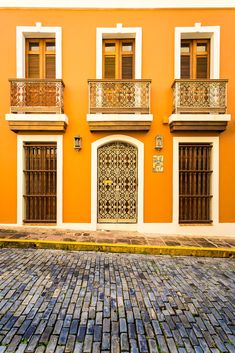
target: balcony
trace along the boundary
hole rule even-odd
[[[89,114],[87,114],[87,120],[91,131],[110,131],[137,130],[148,131],[150,128],[152,120],[152,114],[150,114],[150,90],[151,80],[88,80],[89,92]]]
[[[173,113],[170,117],[169,122],[171,132],[194,131],[201,131],[221,132],[225,130],[227,123],[230,119],[230,115],[227,112],[227,84],[228,80],[212,79],[207,80],[203,79],[189,80],[182,80],[175,80],[172,86],[173,90]]]
[[[67,118],[64,112],[64,84],[62,80],[58,79],[51,80],[45,79],[10,79],[10,114],[6,114],[6,120],[9,121],[9,126],[14,132],[35,130],[36,131],[65,131],[67,124]]]

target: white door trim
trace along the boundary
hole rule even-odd
[[[62,182],[63,182],[62,178],[63,172],[62,174],[63,168],[63,135],[18,135],[17,138],[17,225],[23,225],[24,214],[25,212],[24,197],[23,199],[24,191],[24,177],[23,173],[24,167],[24,151],[23,146],[24,142],[57,142],[57,226],[62,226],[62,200],[63,202],[62,193]]]
[[[101,146],[107,143],[116,141],[120,141],[129,143],[137,147],[138,151],[138,219],[137,224],[131,225],[131,229],[135,229],[136,230],[143,225],[143,213],[144,191],[144,144],[140,141],[132,137],[124,135],[112,135],[100,139],[92,143],[91,169],[91,220],[92,228],[97,229],[97,149]],[[120,225],[103,225],[106,230],[108,227],[112,228],[126,229],[130,228],[128,224],[123,224],[121,228]]]
[[[213,195],[212,199],[211,210],[211,218],[213,222],[213,225],[218,225],[219,221],[219,137],[202,136],[198,137],[173,137],[173,221],[174,226],[179,224],[178,218],[179,220],[179,143],[189,142],[194,143],[212,143],[211,164],[212,171],[211,182],[211,194]]]

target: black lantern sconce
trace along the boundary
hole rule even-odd
[[[155,140],[155,148],[157,151],[161,151],[161,150],[163,147],[163,135],[156,135]]]
[[[74,148],[76,151],[80,151],[82,147],[82,139],[80,135],[76,135],[78,136],[74,136]]]

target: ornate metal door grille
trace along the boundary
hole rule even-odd
[[[57,160],[57,151],[55,143],[25,143],[24,147],[25,155],[25,167],[24,171],[25,183],[25,192],[24,196],[25,202],[25,217],[24,222],[37,223],[43,222],[44,223],[56,223],[56,182]]]
[[[210,216],[211,200],[212,196],[210,192],[211,190],[211,176],[212,172],[211,167],[211,153],[212,145],[208,143],[204,144],[183,143],[179,145],[179,223],[208,223],[212,222]]]
[[[137,223],[137,148],[127,143],[115,141],[117,142],[108,143],[98,149],[98,223]]]

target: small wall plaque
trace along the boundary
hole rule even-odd
[[[156,173],[163,172],[164,172],[164,159],[163,155],[154,155],[153,158],[153,172],[158,172]]]

